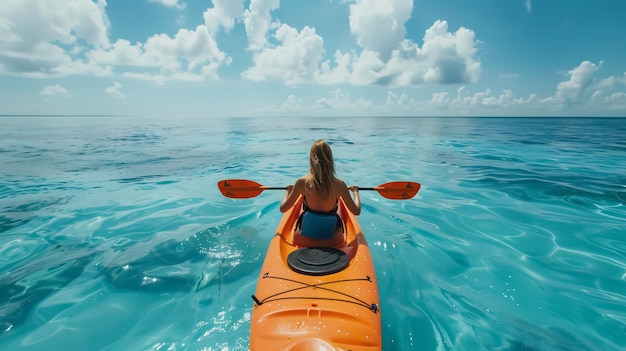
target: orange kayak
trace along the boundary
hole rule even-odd
[[[305,238],[293,233],[300,213],[302,200],[301,198],[285,213],[269,246],[260,274],[255,294],[251,320],[250,350],[289,350],[293,351],[314,350],[382,350],[381,312],[379,306],[379,295],[375,271],[369,248],[356,217],[347,208],[344,202],[340,199],[338,212],[344,223],[343,239],[332,242]]]

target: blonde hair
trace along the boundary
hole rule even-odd
[[[327,198],[330,194],[335,176],[334,162],[331,148],[324,140],[320,139],[313,144],[310,151],[310,168],[308,178],[309,185],[315,188],[319,195],[323,198]]]

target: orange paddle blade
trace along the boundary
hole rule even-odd
[[[238,179],[230,179],[226,180],[222,180],[218,182],[218,187],[221,192],[225,197],[234,198],[252,198],[257,196],[265,190],[272,190],[287,189],[285,188],[271,188],[250,180]]]
[[[421,188],[421,184],[414,182],[396,181],[398,182],[391,182],[385,183],[373,188],[363,188],[358,190],[374,190],[378,191],[380,195],[388,199],[403,200],[410,199],[414,197]]]

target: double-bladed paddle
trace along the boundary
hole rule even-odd
[[[238,179],[230,179],[226,180],[222,180],[218,182],[218,188],[225,197],[234,198],[252,198],[257,196],[266,190],[286,190],[286,187],[269,187],[250,180]],[[388,199],[402,200],[414,198],[421,186],[418,182],[397,181],[385,183],[375,187],[363,188],[359,188],[359,190],[377,191],[382,196]]]

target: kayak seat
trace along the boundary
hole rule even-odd
[[[287,258],[289,267],[294,271],[301,274],[318,276],[331,274],[339,272],[346,268],[349,263],[349,256],[343,251],[335,248],[327,247],[310,247],[306,248],[301,248],[290,253]]]
[[[301,214],[296,225],[296,231],[300,229],[300,234],[306,237],[314,239],[331,239],[335,234],[335,232],[340,230],[343,234],[343,224],[340,216],[336,213],[328,213],[309,210]]]

